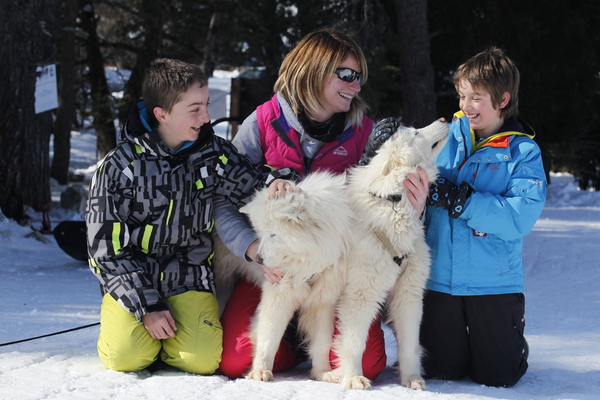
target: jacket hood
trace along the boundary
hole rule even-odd
[[[152,131],[150,123],[150,117],[147,110],[144,102],[140,100],[133,105],[130,110],[129,114],[129,118],[128,122],[127,127],[128,132],[134,137],[138,137],[148,133]]]
[[[502,126],[499,130],[498,133],[512,132],[524,134],[531,137],[536,136],[534,131],[529,124],[522,119],[517,117],[512,117],[505,120]]]

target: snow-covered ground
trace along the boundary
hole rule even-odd
[[[399,386],[396,373],[391,365],[396,361],[396,343],[390,330],[385,327],[389,365],[368,391],[345,391],[338,385],[312,381],[308,376],[309,362],[293,370],[277,374],[274,382],[266,383],[241,379],[232,381],[223,376],[196,376],[172,370],[155,372],[121,373],[108,370],[102,365],[96,353],[97,325],[66,333],[10,345],[3,344],[96,323],[99,319],[100,296],[97,281],[85,263],[72,259],[60,250],[51,235],[46,235],[47,243],[26,237],[32,230],[0,216],[0,395],[0,399],[179,399],[187,398],[219,400],[242,399],[254,400],[263,399],[426,399],[443,400],[466,399],[529,399],[540,400],[569,399],[591,400],[600,398],[600,192],[579,191],[569,174],[553,174],[545,209],[533,232],[526,237],[524,253],[526,280],[527,324],[525,333],[530,345],[529,371],[514,388],[492,388],[476,384],[468,380],[454,381],[429,380],[427,391],[412,391]],[[73,132],[71,165],[76,173],[89,176],[96,164],[94,134]],[[83,219],[83,215],[62,209],[54,202],[50,217],[53,227],[64,219]],[[33,227],[41,227],[41,215],[29,210]]]

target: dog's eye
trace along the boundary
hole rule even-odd
[[[272,238],[276,236],[275,234],[270,234],[270,238],[271,236]]]

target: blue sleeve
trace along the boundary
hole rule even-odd
[[[512,149],[512,155],[515,160],[505,193],[501,194],[495,194],[487,192],[474,192],[467,203],[465,211],[460,217],[474,230],[493,234],[504,240],[511,240],[523,237],[530,232],[541,214],[544,206],[546,195],[546,180],[539,147],[531,140],[518,140]]]

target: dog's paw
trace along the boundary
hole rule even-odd
[[[334,371],[326,371],[328,372],[320,373],[315,373],[315,378],[316,380],[330,383],[340,383],[341,379],[341,377]]]
[[[348,389],[363,390],[371,388],[371,381],[363,376],[353,376],[349,378],[344,378],[341,383],[344,389]]]
[[[424,390],[426,389],[426,385],[425,381],[422,377],[418,376],[411,376],[401,382],[401,385],[414,390]]]
[[[273,375],[272,371],[264,369],[252,369],[245,378],[258,381],[268,382],[273,380]]]

